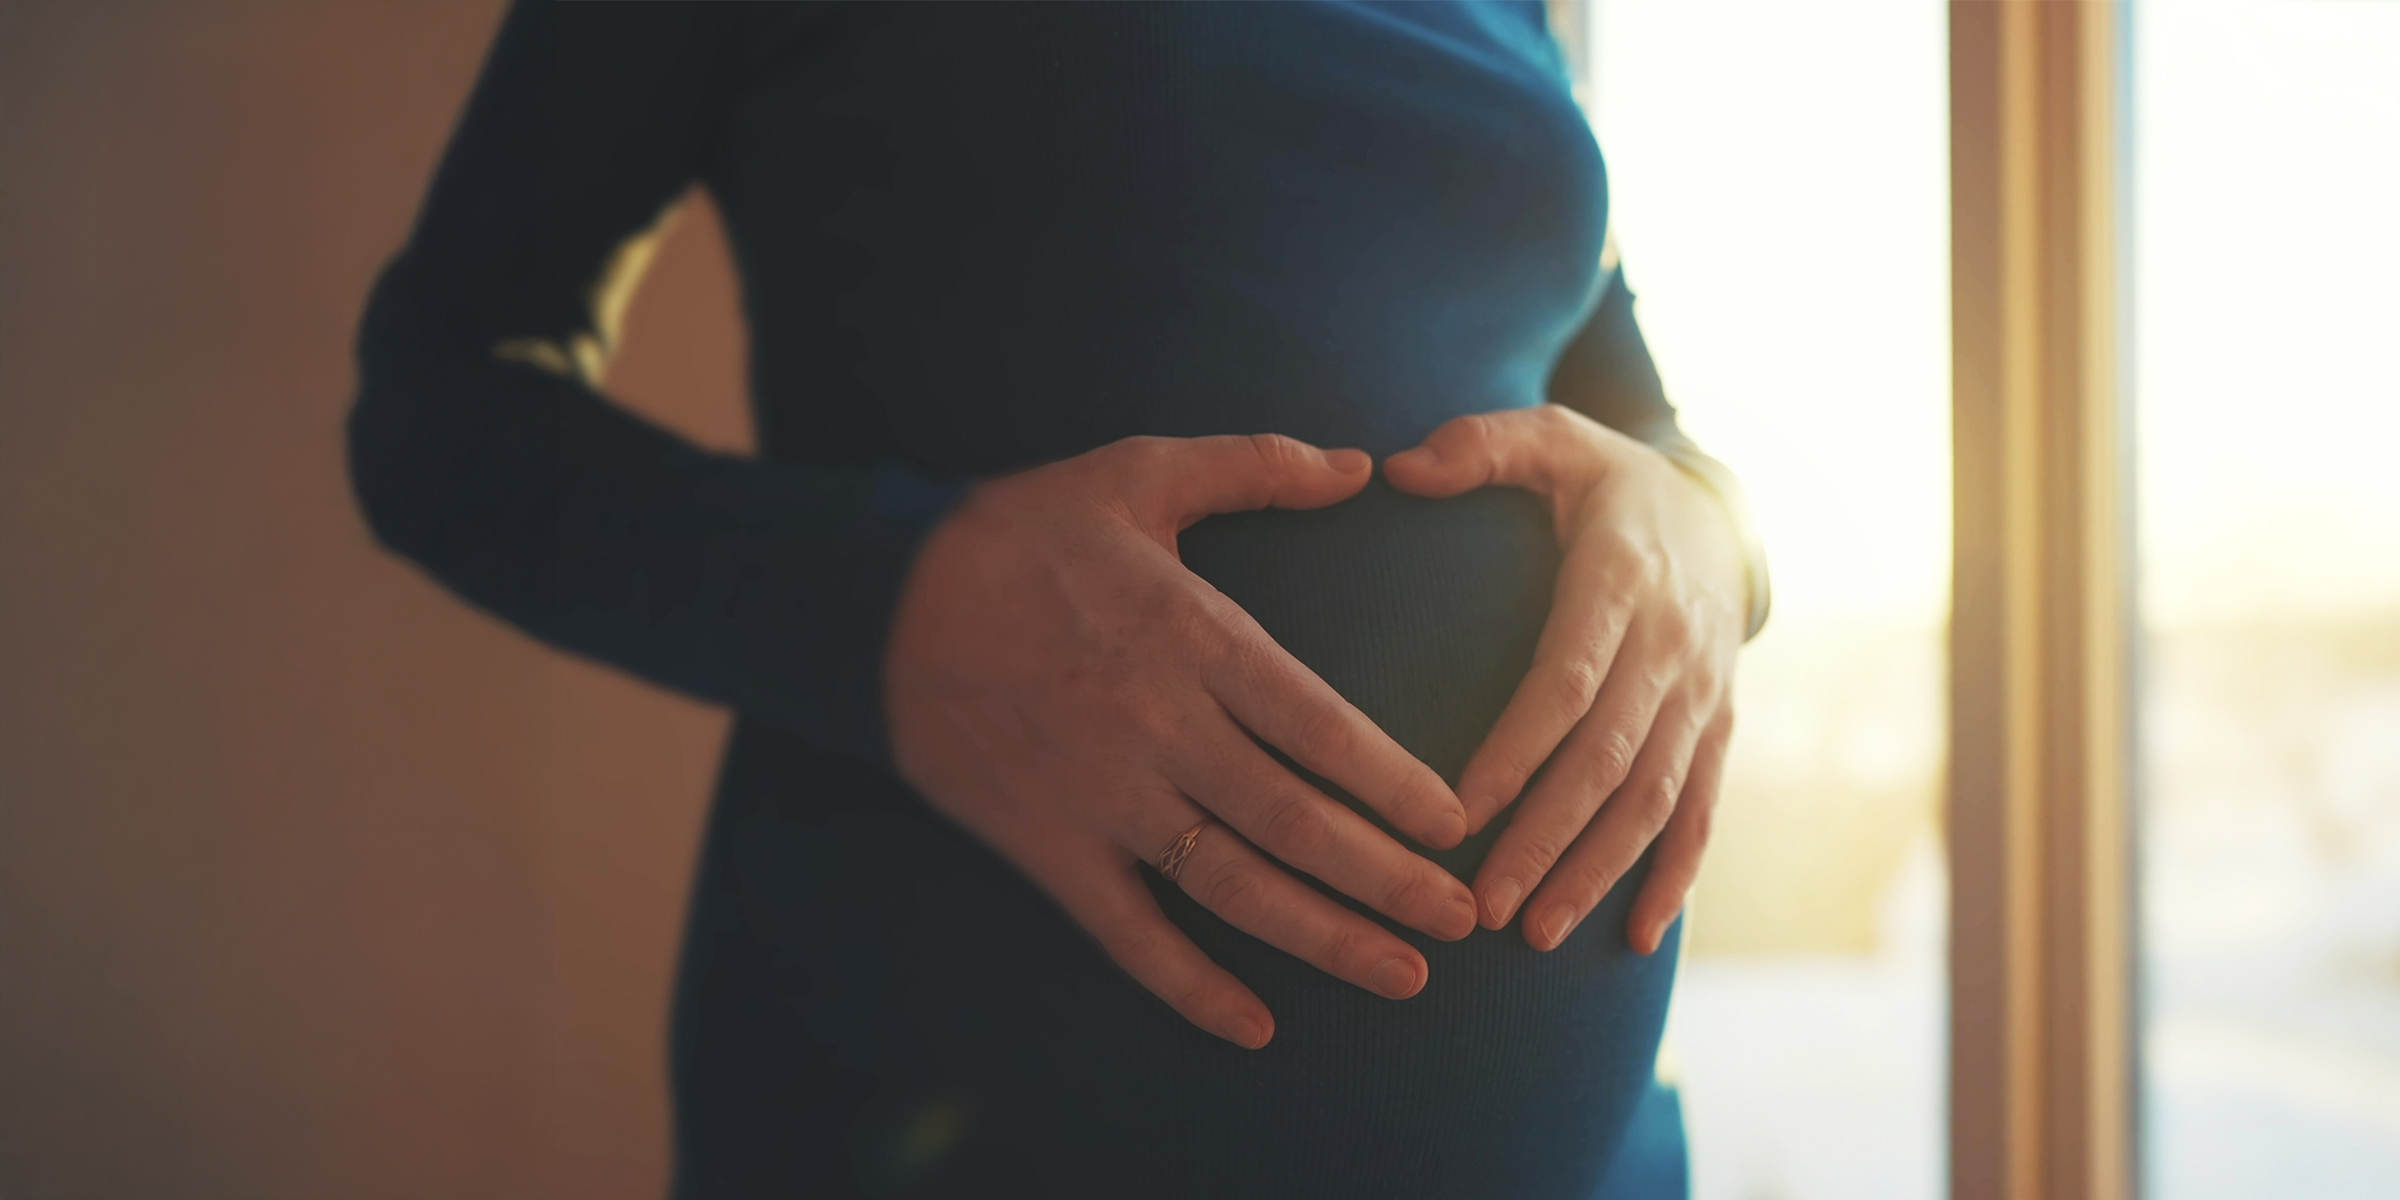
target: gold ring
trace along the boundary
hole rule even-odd
[[[1204,819],[1176,837],[1157,857],[1156,866],[1162,876],[1170,882],[1178,881],[1181,872],[1196,846],[1201,833],[1215,821],[1213,817]]]

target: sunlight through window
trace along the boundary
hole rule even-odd
[[[2400,442],[2400,174],[2400,5],[2309,1],[2195,2],[2138,7],[2133,21],[2134,350],[2146,659],[2144,702],[2144,938],[2149,995],[2145,1043],[2149,1193],[2158,1200],[2391,1197],[2400,1178],[2400,475],[2390,461]]]
[[[1717,840],[1693,906],[1690,950],[1670,1026],[1671,1062],[1683,1085],[1699,1200],[1931,1200],[1945,1191],[1945,878],[1936,823],[1943,748],[1943,646],[1950,540],[1946,31],[1941,5],[1924,0],[1829,5],[1606,0],[1591,8],[1591,109],[1609,165],[1614,222],[1644,328],[1690,433],[1743,475],[1774,564],[1777,612],[1741,667],[1739,728]]]

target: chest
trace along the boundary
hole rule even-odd
[[[1412,386],[1492,407],[1489,380],[1525,376],[1571,332],[1592,293],[1607,207],[1599,157],[1535,5],[1282,3],[1278,4],[872,5],[850,11],[764,10],[716,182],[724,197],[763,354],[832,367],[916,452],[965,462],[1062,454],[1132,432],[1179,434],[1267,428],[1345,438],[1380,411],[1397,430],[1440,418],[1401,394]],[[944,399],[968,390],[997,404],[963,413]]]

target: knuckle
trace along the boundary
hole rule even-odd
[[[1137,921],[1121,920],[1093,930],[1094,935],[1113,958],[1130,971],[1151,960],[1158,941],[1157,932]]]
[[[1462,448],[1472,450],[1488,446],[1497,434],[1494,418],[1490,414],[1476,413],[1454,419],[1448,427],[1454,440],[1461,444]]]
[[[1323,938],[1312,961],[1321,969],[1338,975],[1349,973],[1342,970],[1357,954],[1359,938],[1357,931],[1345,923],[1338,925]]]
[[[1173,745],[1181,739],[1183,721],[1180,713],[1154,696],[1138,692],[1121,700],[1120,709],[1129,725],[1131,733],[1144,744],[1155,747]]]
[[[1187,981],[1174,989],[1174,995],[1166,997],[1171,1007],[1182,1013],[1204,1012],[1212,1007],[1218,991],[1211,981],[1202,978]]]
[[[1203,905],[1228,921],[1238,925],[1257,908],[1264,886],[1255,869],[1238,861],[1226,861],[1210,869],[1197,894]]]
[[[1698,643],[1697,628],[1688,611],[1680,606],[1671,606],[1652,618],[1652,635],[1662,647],[1672,654],[1680,656],[1694,648]]]
[[[1300,714],[1294,724],[1292,734],[1294,745],[1284,748],[1298,756],[1324,762],[1348,761],[1357,757],[1353,730],[1341,711],[1330,704],[1311,704]]]
[[[1675,811],[1680,793],[1679,782],[1672,775],[1659,778],[1641,789],[1633,798],[1636,816],[1641,826],[1653,837],[1663,829]]]
[[[1709,720],[1724,704],[1727,680],[1725,674],[1713,664],[1704,663],[1684,676],[1684,687],[1693,700],[1692,711],[1704,734],[1708,731]]]
[[[1409,811],[1444,812],[1461,807],[1455,791],[1421,761],[1404,754],[1406,761],[1395,763],[1392,789]]]
[[[1206,597],[1185,589],[1179,589],[1157,600],[1153,607],[1151,621],[1177,655],[1204,663],[1217,661],[1234,650],[1235,642],[1216,608]]]
[[[1295,789],[1286,789],[1271,805],[1262,824],[1262,835],[1277,857],[1289,862],[1317,861],[1329,847],[1334,834],[1333,819],[1326,806],[1315,797]]]
[[[1606,896],[1616,883],[1618,875],[1602,861],[1592,861],[1578,865],[1569,875],[1565,898],[1580,912],[1586,912]]]
[[[1716,817],[1712,805],[1694,805],[1685,817],[1688,838],[1695,851],[1705,848],[1711,841]]]
[[[1295,483],[1300,469],[1299,444],[1291,439],[1275,434],[1252,434],[1243,439],[1257,464],[1256,479],[1251,483],[1249,500],[1252,507],[1272,506],[1280,502],[1287,487]]]
[[[1641,670],[1638,678],[1642,688],[1641,695],[1650,698],[1650,702],[1654,704],[1671,690],[1679,677],[1679,672],[1673,663],[1662,661],[1645,665]]]
[[[1247,434],[1247,443],[1262,465],[1270,471],[1279,473],[1295,464],[1299,443],[1283,435],[1269,433]]]
[[[1395,915],[1411,911],[1430,890],[1430,881],[1419,872],[1410,871],[1405,873],[1386,890],[1379,910],[1389,915]]]
[[[1662,548],[1651,542],[1615,528],[1603,525],[1603,540],[1598,547],[1601,561],[1605,563],[1610,577],[1617,582],[1619,594],[1630,598],[1654,593],[1662,588],[1668,575],[1668,561]]]
[[[1163,463],[1171,453],[1171,439],[1153,435],[1134,435],[1111,444],[1110,449],[1123,466],[1134,469],[1153,468]]]
[[[1511,745],[1497,760],[1496,765],[1499,771],[1501,780],[1506,786],[1506,794],[1518,795],[1545,762],[1528,747]]]
[[[1196,664],[1215,665],[1238,653],[1238,649],[1222,627],[1206,609],[1197,605],[1179,605],[1162,619],[1178,656]]]
[[[1662,546],[1646,542],[1631,549],[1630,558],[1635,571],[1645,590],[1652,591],[1664,590],[1673,574],[1671,563]]]
[[[1544,821],[1536,823],[1526,829],[1519,847],[1520,856],[1532,874],[1545,873],[1562,858],[1580,831],[1567,828],[1557,822]]]
[[[1598,786],[1605,790],[1613,790],[1629,775],[1636,753],[1636,747],[1629,729],[1621,722],[1614,722],[1600,738],[1592,754]]]
[[[1605,679],[1607,671],[1596,649],[1588,649],[1577,653],[1566,659],[1559,668],[1559,703],[1563,714],[1570,718],[1579,718],[1589,711]]]
[[[1601,598],[1596,606],[1595,617],[1599,631],[1598,640],[1619,644],[1632,622],[1636,611],[1637,598],[1628,590],[1620,590]]]

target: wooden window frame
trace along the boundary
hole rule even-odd
[[[2121,5],[2093,0],[1955,0],[1949,5],[1954,375],[1954,556],[1947,827],[1952,878],[1950,1156],[1952,1200],[2130,1200],[2137,1188],[2131,805],[2131,588],[2126,405],[2119,375],[2119,169]]]

